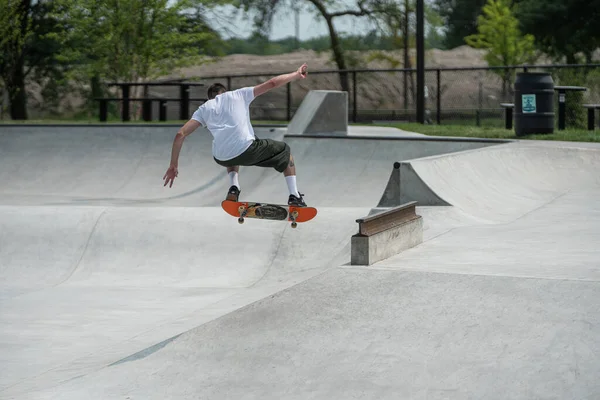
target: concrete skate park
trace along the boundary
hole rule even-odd
[[[391,128],[348,126],[338,99],[306,98],[304,107],[287,127],[256,127],[256,135],[284,140],[291,146],[297,165],[299,187],[309,205],[318,208],[318,217],[293,229],[288,222],[248,219],[242,226],[220,207],[230,184],[225,170],[212,160],[210,133],[201,129],[186,139],[180,158],[179,175],[171,189],[161,181],[170,161],[171,143],[179,125],[0,125],[0,399],[600,399],[600,145],[541,141],[501,141],[430,137]],[[281,203],[287,200],[286,180],[272,169],[240,168],[241,200]],[[362,220],[384,216],[374,263],[353,263],[356,246],[376,245],[356,242]],[[394,223],[394,211],[412,206],[413,219]]]

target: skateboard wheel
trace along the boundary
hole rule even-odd
[[[292,222],[291,225],[292,228],[296,228],[297,227],[297,223],[296,222]]]
[[[244,222],[244,218],[240,218],[242,217],[238,218],[238,222],[239,224],[243,224]]]

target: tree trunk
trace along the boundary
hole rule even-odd
[[[405,70],[403,74],[404,101],[404,106],[405,110],[408,110],[409,99],[408,92],[408,74],[406,69],[410,68],[411,62],[410,64],[409,45],[410,45],[409,38],[409,0],[405,0],[404,19],[403,33],[404,49],[404,65],[403,67]]]
[[[18,5],[18,11],[16,16],[19,20],[19,32],[4,46],[5,58],[3,68],[3,73],[7,91],[9,96],[10,110],[10,115],[13,120],[25,120],[28,118],[27,113],[27,97],[25,89],[25,60],[22,40],[25,40],[29,27],[29,11],[31,7],[31,0],[21,0]]]
[[[25,88],[25,82],[23,57],[19,57],[14,66],[12,75],[8,81],[6,87],[9,97],[11,119],[16,120],[28,120],[27,111],[27,98]]]
[[[347,68],[343,51],[337,33],[333,24],[332,17],[326,14],[323,15],[326,20],[329,31],[331,41],[331,45],[335,61],[337,65],[339,70],[346,70]],[[344,91],[349,92],[348,72],[340,72],[339,74],[340,80],[341,90]]]

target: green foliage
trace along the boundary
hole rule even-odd
[[[0,56],[3,59],[13,57],[21,51],[29,37],[32,36],[31,21],[26,14],[28,10],[26,7],[24,10],[21,0],[0,0],[0,10],[3,10],[0,14],[0,49],[4,50]]]
[[[570,91],[566,93],[565,100],[566,109],[567,111],[565,120],[566,126],[584,129],[587,125],[587,111],[582,107],[584,95],[584,93],[579,91]],[[583,69],[567,68],[560,68],[552,71],[551,72],[555,86],[582,86],[586,87],[587,83],[586,82],[587,71]],[[555,103],[558,108],[558,95],[556,95]]]
[[[445,35],[440,31],[444,24],[444,20],[441,14],[434,8],[425,3],[425,20],[427,28],[425,35],[425,44],[426,48],[438,48],[442,49],[445,48]]]
[[[590,131],[583,129],[575,129],[567,126],[568,129],[561,131],[556,130],[551,134],[535,134],[517,137],[514,130],[508,130],[502,127],[478,127],[470,125],[429,124],[407,123],[392,124],[386,125],[396,127],[411,132],[415,132],[433,136],[464,137],[477,138],[500,139],[537,140],[565,141],[580,142],[600,142],[600,130]]]
[[[535,57],[534,37],[530,35],[522,35],[519,29],[519,24],[510,7],[510,0],[489,0],[483,8],[483,14],[478,17],[478,33],[465,37],[466,43],[474,48],[487,49],[485,59],[490,66],[498,66],[517,65],[525,63],[534,63]],[[503,97],[511,91],[513,76],[508,70],[496,70],[492,71],[503,79]]]
[[[102,82],[144,82],[166,75],[173,75],[178,68],[203,63],[207,54],[216,55],[220,53],[220,40],[217,34],[209,28],[203,17],[202,6],[212,0],[53,0],[56,5],[52,15],[55,20],[64,26],[63,33],[48,35],[59,44],[57,59],[68,67],[66,78],[87,101],[83,108],[96,113],[97,105],[92,98],[106,96],[108,89],[103,86]],[[144,95],[135,91],[132,95]],[[140,90],[141,86],[133,89]]]
[[[330,36],[322,36],[305,40],[301,40],[297,43],[295,37],[288,37],[277,40],[270,40],[262,34],[258,33],[254,33],[246,38],[233,38],[225,41],[222,49],[225,54],[279,55],[289,53],[299,49],[309,49],[318,52],[330,51],[331,46]],[[344,49],[348,51],[393,50],[397,48],[393,38],[380,35],[377,32],[373,31],[364,36],[350,35],[340,37],[340,41]]]
[[[216,38],[214,33],[206,29],[206,25],[202,23],[193,24],[193,19],[185,11],[190,10],[194,3],[188,0],[169,1],[165,0],[106,0],[99,2],[95,0],[59,0],[63,6],[62,13],[59,18],[70,25],[69,35],[63,38],[63,46],[61,54],[64,59],[80,65],[79,72],[88,78],[97,77],[113,81],[142,81],[173,72],[176,68],[202,63],[202,56],[200,49],[202,45]]]
[[[534,37],[531,35],[522,35],[518,26],[519,22],[513,14],[510,8],[509,0],[488,0],[487,4],[483,7],[483,14],[478,17],[478,33],[466,37],[465,40],[467,44],[473,47],[488,50],[485,58],[490,66],[518,65],[524,63],[529,63],[533,62],[535,58],[534,45]]]
[[[30,9],[29,3],[19,0],[0,0],[0,38],[0,89],[7,88],[11,102],[19,100],[24,108],[24,72],[23,70],[26,44],[33,34],[32,23],[29,13]],[[27,111],[21,110],[20,114],[25,115]]]
[[[446,49],[451,49],[465,44],[464,37],[477,33],[477,19],[480,13],[487,0],[433,0],[433,7],[439,14],[443,21],[446,28],[445,36],[442,41]]]
[[[17,118],[26,117],[28,105],[25,87],[26,83],[34,83],[40,88],[43,99],[38,105],[34,100],[28,106],[48,110],[55,108],[64,94],[64,73],[69,67],[61,63],[56,57],[59,44],[52,36],[59,36],[64,32],[64,28],[50,15],[55,5],[53,1],[0,0],[0,8],[7,13],[0,13],[0,74],[3,84],[9,93],[11,108],[11,115]]]
[[[559,62],[566,62],[570,64],[591,61],[593,52],[600,47],[600,0],[517,0],[518,6],[516,13],[521,23],[521,27],[524,32],[532,34],[536,37],[536,44],[539,49],[552,57]]]

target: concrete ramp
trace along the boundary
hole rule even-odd
[[[395,162],[387,185],[377,207],[385,208],[397,206],[410,202],[415,201],[421,206],[449,206],[450,204],[436,194],[421,178],[415,171],[410,162]]]
[[[600,176],[596,173],[600,167],[600,152],[597,147],[565,143],[560,147],[556,145],[532,142],[519,142],[450,154],[422,158],[403,162],[399,170],[400,179],[399,196],[402,201],[420,201],[422,205],[442,205],[449,204],[483,221],[496,222],[510,221],[540,207],[577,188],[596,187],[600,184]],[[392,186],[398,180],[394,174],[388,186]]]
[[[348,93],[341,91],[313,90],[308,92],[289,124],[287,131],[288,134],[308,134],[331,135],[347,135],[348,131]]]
[[[0,188],[0,204],[10,205],[164,207],[219,207],[229,186],[229,181],[225,170],[213,161],[211,153],[212,139],[207,131],[200,129],[186,139],[180,156],[179,175],[172,188],[164,188],[162,178],[169,164],[172,141],[178,126],[93,126],[64,126],[39,128],[26,126],[1,127],[0,132],[0,180],[5,183]],[[407,137],[361,137],[325,138],[284,136],[285,128],[256,128],[257,137],[284,140],[291,146],[296,162],[299,190],[306,194],[307,202],[318,207],[373,207],[377,205],[388,181],[389,170],[394,162],[446,153],[497,145],[497,142],[467,140],[427,139]],[[279,203],[287,200],[287,187],[283,176],[271,169],[242,167],[240,173],[241,197],[246,199]]]
[[[241,226],[219,208],[151,207],[35,207],[1,206],[0,211],[0,277],[0,322],[3,327],[1,335],[0,397],[13,396],[24,398],[26,394],[91,371],[148,348],[166,339],[305,280],[334,265],[341,265],[347,261],[349,250],[348,239],[355,229],[354,220],[369,209],[320,209],[319,219],[292,230],[285,223],[249,220]]]

